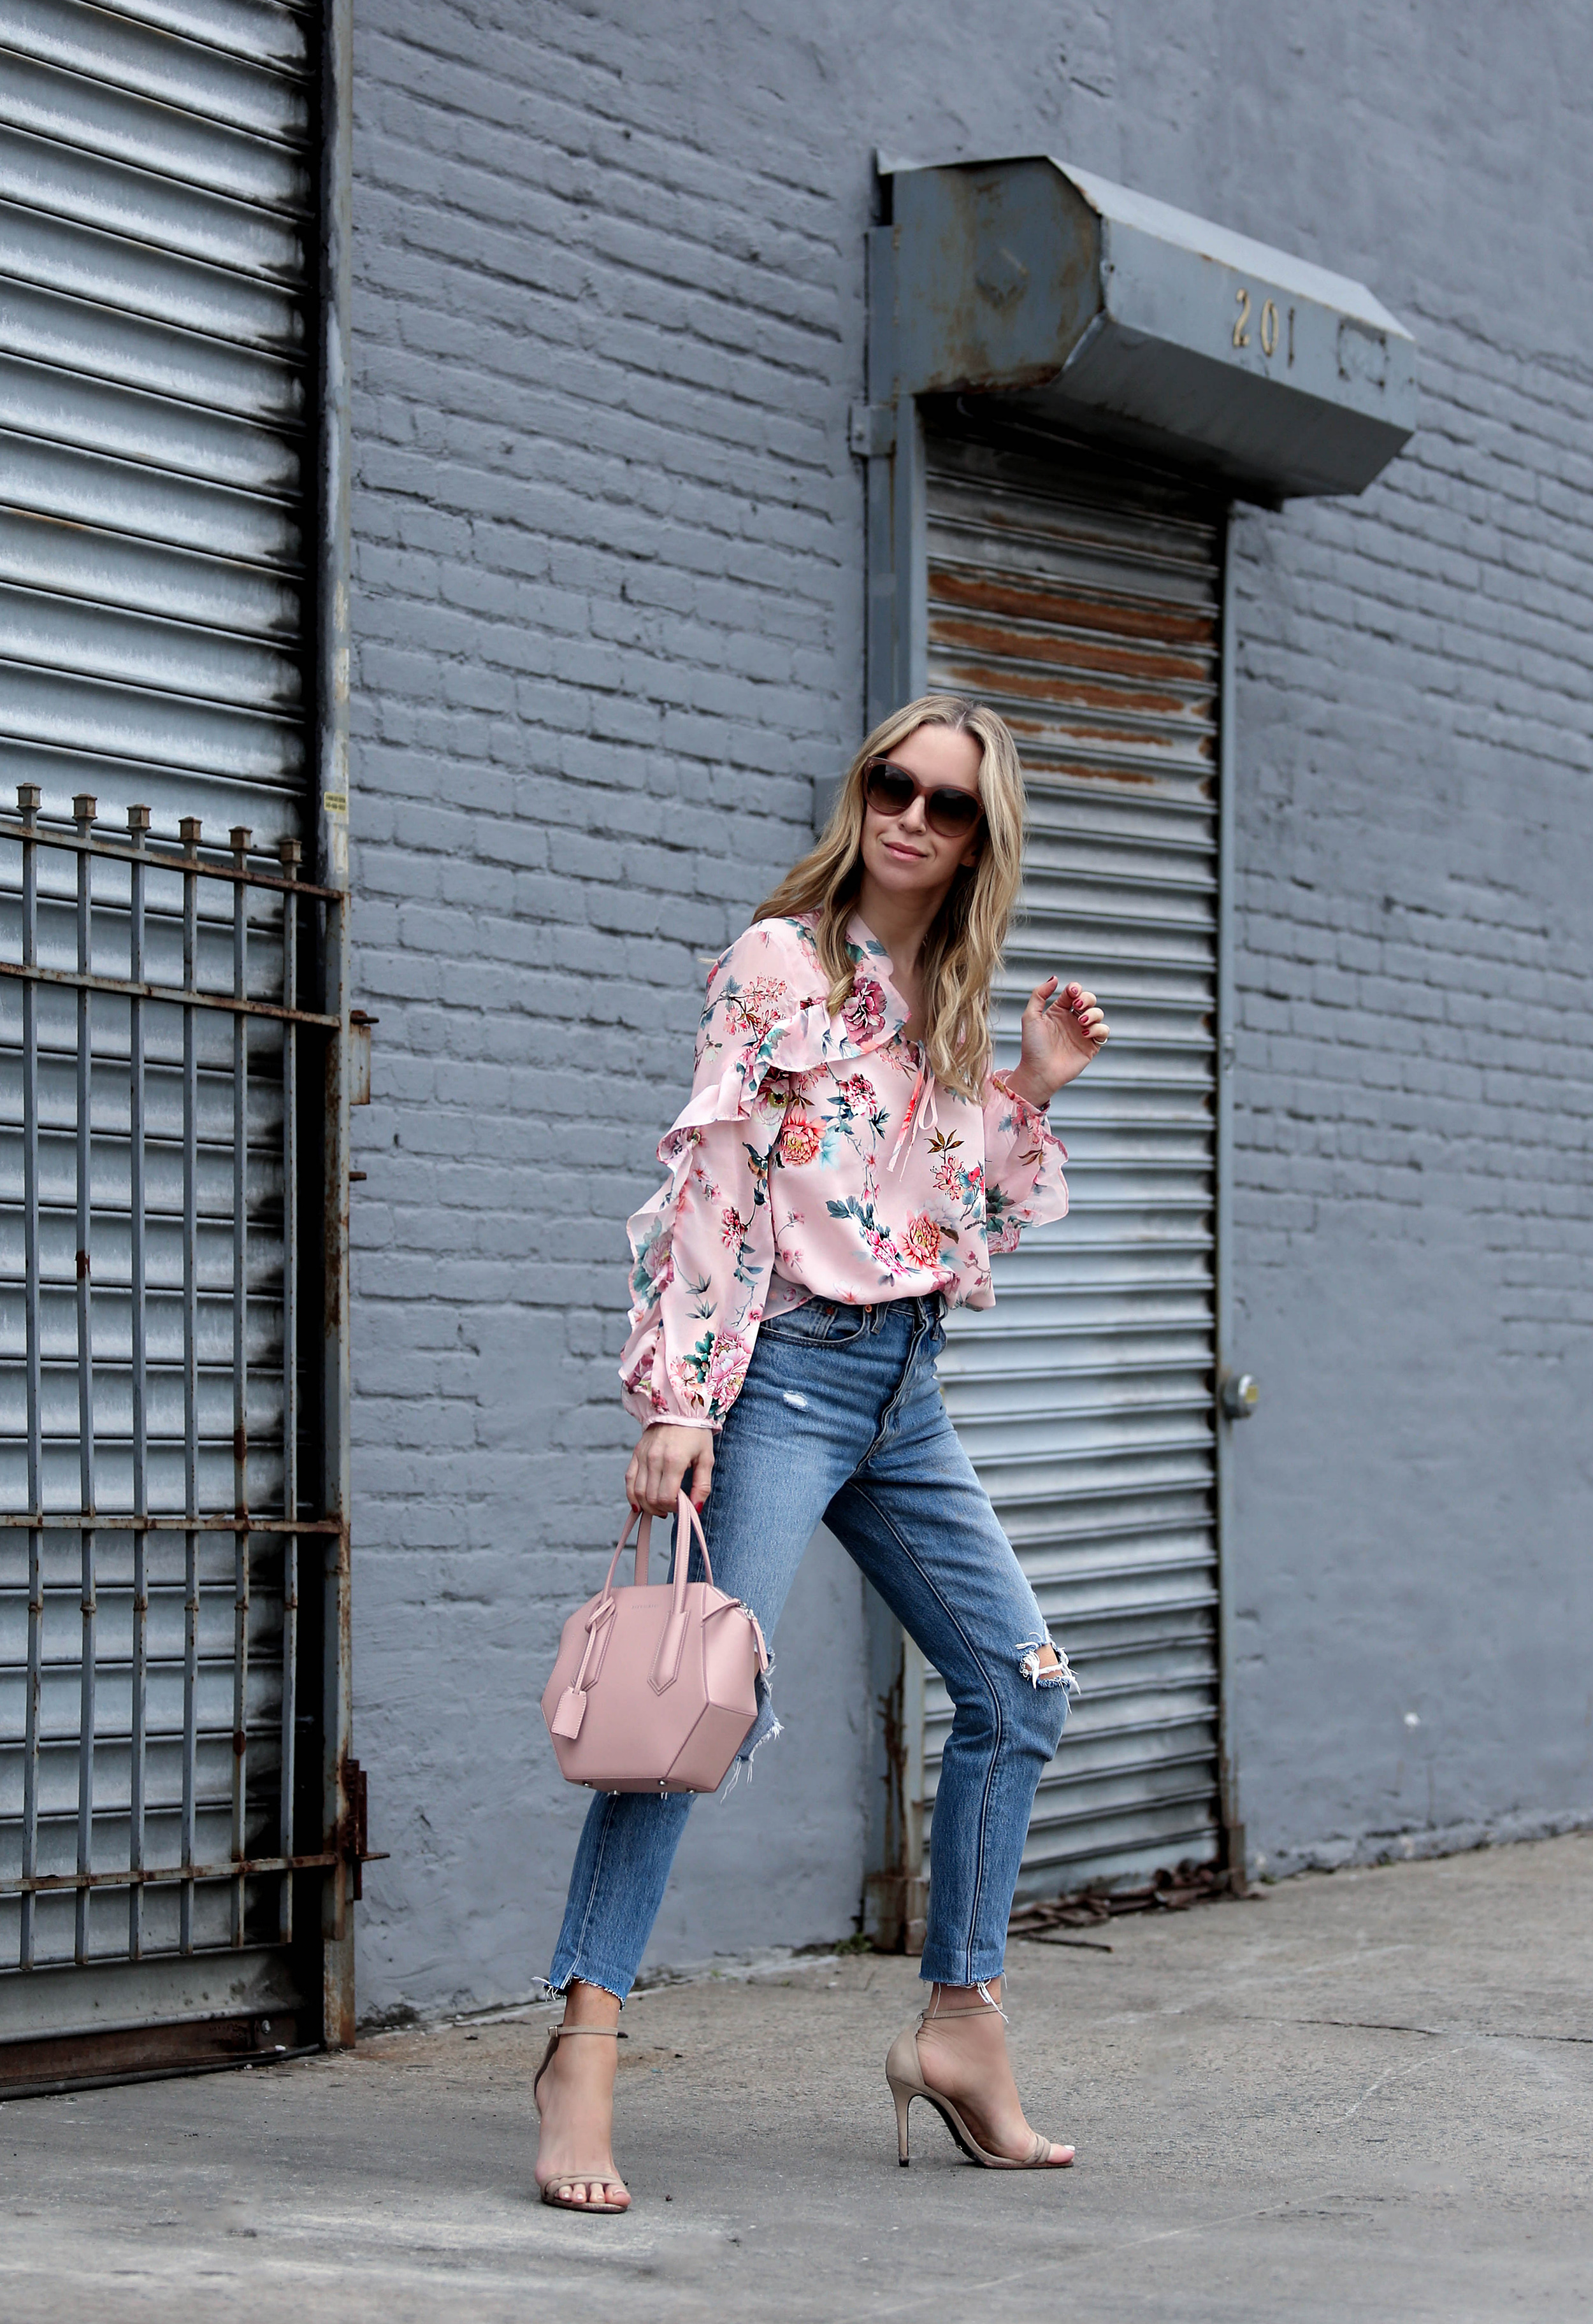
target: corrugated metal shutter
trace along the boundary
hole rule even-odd
[[[1084,1689],[1033,1817],[1020,1893],[1046,1895],[1217,1853],[1218,1838],[1217,1584],[1213,1394],[1218,761],[1221,512],[1187,489],[1075,448],[931,436],[927,453],[929,683],[990,701],[1011,723],[1023,753],[1033,816],[1022,922],[1009,948],[998,1010],[999,1032],[1013,1046],[1026,992],[1052,967],[1096,986],[1114,1028],[1109,1050],[1053,1111],[1070,1152],[1070,1216],[996,1262],[996,1308],[957,1316],[941,1368],[948,1405]],[[949,1708],[933,1675],[925,1683],[925,1831]]]
[[[0,995],[0,1498],[13,1519],[40,1500],[55,1517],[29,1584],[25,1531],[3,1535],[0,1590],[0,1971],[5,2031],[192,2015],[290,1997],[280,1962],[292,1916],[285,1882],[125,1887],[126,1867],[269,1856],[291,1847],[294,1561],[290,1532],[257,1534],[252,1565],[227,1532],[199,1534],[185,1580],[181,1531],[150,1533],[146,1583],[115,1512],[230,1511],[245,1436],[252,1509],[294,1517],[296,1152],[291,1039],[260,1015],[245,1038],[224,1015],[151,1002],[134,1038],[125,999],[40,986],[35,1031],[12,980]],[[126,845],[129,807],[148,806],[156,839],[199,817],[207,852],[248,825],[258,874],[308,821],[308,550],[314,539],[318,158],[312,12],[264,0],[8,0],[0,15],[0,429],[6,479],[0,512],[0,725],[8,821],[0,856],[0,949],[11,964],[28,958],[13,785],[40,786],[43,823],[59,832],[79,793],[97,802],[94,840]],[[163,870],[149,872],[143,975],[176,987],[191,954],[201,989],[304,1005],[310,969],[285,967],[282,892]],[[38,849],[37,957],[46,973],[129,976],[130,881],[125,862],[97,861],[79,911],[77,857],[46,845]],[[106,1879],[106,1889],[18,1899],[36,1829],[38,1873]],[[37,1298],[36,1379],[29,1385],[24,1305]],[[141,1417],[134,1360],[148,1366],[147,1425]],[[213,1975],[194,1957],[225,1948]]]
[[[7,0],[0,27],[0,413],[7,482],[0,518],[0,729],[10,780],[41,783],[47,814],[89,792],[112,820],[134,800],[151,805],[158,834],[197,814],[218,836],[242,822],[263,842],[299,829],[306,758],[301,650],[306,493],[314,395],[306,300],[314,287],[312,97],[303,17],[268,0],[160,0],[116,10],[69,0]]]

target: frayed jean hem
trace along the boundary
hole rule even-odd
[[[623,1972],[585,1962],[578,1957],[567,1964],[556,1957],[551,1975],[545,1979],[549,1999],[566,1998],[571,1983],[579,1981],[611,1994],[624,2007],[634,1980]]]

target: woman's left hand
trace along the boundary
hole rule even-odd
[[[1104,1046],[1110,1031],[1094,993],[1073,982],[1059,991],[1059,979],[1054,974],[1035,987],[1022,1018],[1022,1051],[1019,1067],[1006,1078],[1017,1094],[1037,1107],[1044,1105],[1056,1092],[1078,1076]]]

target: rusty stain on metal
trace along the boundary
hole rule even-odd
[[[95,857],[128,863],[141,861],[153,869],[191,867],[194,852],[199,848],[200,819],[182,818],[182,829],[191,828],[194,836],[179,850],[167,842],[151,840],[143,852],[124,843],[95,835],[88,840],[66,829],[50,834],[48,845],[63,853],[91,853]],[[240,871],[225,857],[206,848],[199,859],[205,877],[213,881],[240,882],[253,889],[301,895],[323,901],[339,900],[345,891],[252,868]],[[25,816],[38,807],[39,800],[34,798],[32,811],[23,802],[23,792],[35,793],[37,786],[18,786],[19,808],[14,818],[11,810],[0,809],[0,834],[21,837]],[[148,816],[147,807],[128,811]]]
[[[1049,625],[1073,626],[1097,633],[1144,638],[1161,650],[1176,643],[1195,642],[1216,648],[1218,629],[1216,614],[1188,606],[1141,599],[1115,598],[1108,593],[1087,594],[1077,588],[1030,581],[1008,571],[996,579],[986,571],[976,576],[937,559],[931,565],[930,596],[963,608],[1013,616]]]
[[[372,1028],[379,1020],[357,1008],[348,1013],[350,1051],[348,1073],[349,1092],[348,1102],[351,1107],[367,1106],[371,1102]]]
[[[175,2076],[191,2076],[227,2067],[275,2064],[307,2056],[320,2045],[301,2040],[301,2013],[275,2002],[269,2015],[255,2010],[227,2016],[96,2030],[90,2034],[8,2042],[0,2050],[0,2098],[43,2097]]]
[[[341,1328],[347,1276],[349,1214],[347,1187],[348,1163],[348,1131],[346,1111],[350,1101],[352,1031],[349,1028],[339,1040],[328,1045],[324,1056],[323,1167],[326,1201],[323,1215],[323,1335],[329,1341]]]
[[[1051,770],[1070,781],[1130,784],[1147,788],[1157,788],[1161,778],[1143,771],[1086,766],[1081,764],[1068,764]]]
[[[1161,720],[1210,729],[1214,724],[1209,702],[1194,702],[1166,692],[1115,685],[1072,671],[1029,670],[1011,661],[995,669],[982,658],[948,655],[947,671],[970,692],[984,697],[993,695],[1045,703],[1058,700],[1060,682],[1065,684],[1069,708],[1093,708],[1135,717],[1136,721]]]
[[[1125,540],[1125,516],[1051,492],[1032,462],[986,447],[976,438],[966,442],[955,483],[949,474],[939,484],[929,522],[926,633],[938,682],[989,701],[1001,711],[1022,744],[1031,776],[1042,782],[1046,773],[1098,787],[1183,794],[1215,762],[1218,612],[1209,586],[1212,527],[1184,513],[1154,514]]]
[[[332,1030],[338,1021],[321,1013],[291,1009],[254,999],[240,1002],[224,994],[159,986],[146,982],[55,971],[0,961],[0,975],[23,982],[135,999],[168,1002],[174,1006],[221,1011],[230,1017],[258,1018]]]
[[[249,1517],[246,1528],[241,1528],[236,1512],[219,1514],[175,1512],[150,1515],[117,1510],[96,1518],[91,1504],[69,1512],[36,1510],[0,1512],[0,1529],[55,1530],[78,1531],[86,1521],[111,1523],[116,1532],[147,1534],[199,1532],[236,1533],[244,1529],[260,1533],[311,1536],[335,1534],[339,1528],[337,1519],[300,1519],[296,1521],[255,1514]]]
[[[177,1865],[81,1874],[38,1875],[0,1878],[0,1895],[73,1891],[79,1889],[104,1890],[181,1885],[190,1881],[218,1883],[239,1877],[258,1877],[295,1870],[330,1868],[344,1859],[336,1850],[285,1857],[231,1857],[213,1864]]]
[[[1024,658],[1111,675],[1209,687],[1211,672],[1211,655],[1158,653],[1148,648],[1102,641],[1088,630],[1065,630],[1055,627],[1014,630],[970,613],[961,615],[939,612],[931,597],[929,613],[929,640],[975,652],[999,651],[1007,639],[1020,643]]]
[[[359,1901],[363,1895],[363,1865],[372,1861],[388,1860],[389,1851],[373,1851],[368,1845],[368,1779],[358,1759],[347,1756],[341,1765],[341,1788],[347,1804],[343,1820],[339,1854],[350,1870],[353,1900]]]

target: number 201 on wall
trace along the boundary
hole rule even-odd
[[[1268,297],[1262,304],[1259,319],[1258,336],[1261,352],[1269,360],[1277,352],[1280,335],[1280,318],[1276,302]],[[1238,311],[1233,326],[1232,343],[1236,348],[1245,348],[1251,345],[1252,297],[1248,289],[1239,287],[1235,295]],[[1292,365],[1294,360],[1294,334],[1295,310],[1292,306],[1287,312],[1287,362]]]

